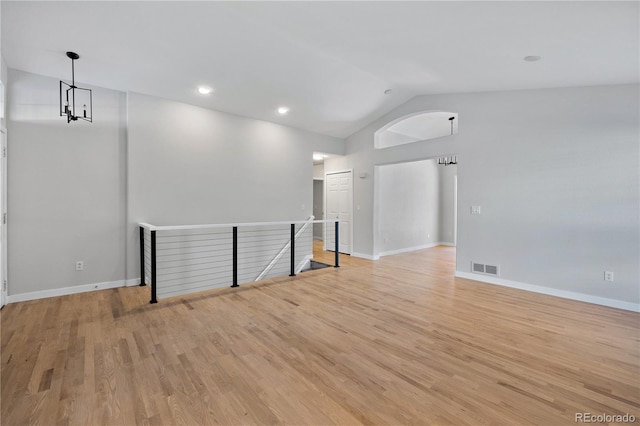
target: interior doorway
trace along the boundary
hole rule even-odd
[[[424,249],[441,245],[455,246],[457,238],[457,164],[444,165],[435,158],[374,166],[374,258],[389,255]]]

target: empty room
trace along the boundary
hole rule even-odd
[[[636,1],[291,1],[5,1],[0,1],[0,424],[5,425],[360,425],[522,425],[619,424],[640,422],[640,3]]]

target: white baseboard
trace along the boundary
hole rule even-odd
[[[87,292],[107,289],[135,285],[141,281],[138,279],[131,280],[122,280],[89,284],[46,290],[10,295],[7,298],[7,303],[12,303],[39,299]]]
[[[380,256],[375,256],[361,253],[353,252],[352,251],[351,256],[359,258],[361,258],[369,260],[378,260]]]
[[[313,257],[313,255],[306,255],[295,270],[295,273],[298,274],[304,269],[309,269],[310,265],[310,262]]]
[[[129,287],[132,286],[136,286],[140,285],[141,278],[136,278],[134,279],[130,279],[125,281],[125,286]]]
[[[377,255],[370,255],[361,253],[353,252],[351,254],[352,256],[369,260],[377,260],[381,257],[409,252],[419,250],[435,247],[441,245],[447,246],[451,246],[455,247],[455,243],[443,242],[437,242],[433,243],[412,247],[395,250],[390,251],[382,252]]]
[[[410,247],[383,252],[379,253],[380,257],[398,254],[425,249],[434,247],[440,244],[441,243],[429,243],[431,244],[427,244],[418,246]]]
[[[529,291],[558,297],[621,309],[636,312],[640,312],[640,304],[628,302],[568,291],[547,287],[513,281],[500,278],[492,277],[465,272],[456,271],[454,276],[458,277],[482,282],[497,285]]]
[[[389,251],[379,253],[379,257],[387,256],[392,255],[415,251],[425,249],[431,248],[442,245],[445,246],[455,246],[455,244],[448,242],[437,242],[433,243],[417,246],[400,249]]]

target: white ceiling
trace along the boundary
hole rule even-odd
[[[9,67],[63,79],[70,78],[70,62],[63,53],[70,49],[82,55],[76,66],[77,82],[148,94],[344,138],[414,96],[425,94],[627,83],[639,82],[639,2],[170,2],[28,2],[1,1],[2,24],[2,53]],[[198,84],[210,85],[216,91],[205,97],[195,92]],[[543,56],[540,62],[526,62],[521,59],[529,54]],[[290,108],[289,115],[279,116],[275,110],[284,104]]]

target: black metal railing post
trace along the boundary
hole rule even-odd
[[[156,259],[156,231],[151,229],[150,234],[150,239],[151,273],[151,298],[150,303],[152,304],[157,303],[156,288],[157,282]]]
[[[233,275],[233,282],[231,287],[238,287],[238,269],[237,262],[238,258],[237,253],[237,226],[233,226],[233,244],[232,253],[233,261],[232,259]]]
[[[292,223],[290,232],[291,234],[290,239],[291,237],[291,251],[290,270],[290,275],[288,276],[296,276],[295,271],[295,224]]]
[[[141,286],[145,286],[146,285],[145,278],[145,272],[144,241],[144,229],[141,225],[139,228],[140,248],[140,259],[141,277],[141,281],[139,285]]]
[[[334,267],[339,267],[339,221],[335,221],[335,260]]]

